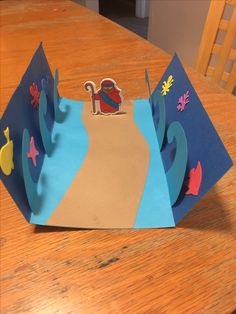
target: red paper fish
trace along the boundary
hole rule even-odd
[[[189,173],[188,178],[189,178],[187,183],[188,189],[185,193],[187,195],[192,195],[197,196],[199,192],[200,184],[201,186],[202,176],[202,169],[200,161],[199,160],[196,168],[192,168]]]
[[[31,103],[34,107],[35,108],[37,109],[39,105],[39,101],[40,93],[38,89],[38,87],[34,82],[29,88],[30,93],[33,98],[31,102]]]

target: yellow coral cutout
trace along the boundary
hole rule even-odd
[[[167,80],[168,81],[164,81],[162,85],[162,94],[164,97],[167,93],[168,91],[169,93],[170,88],[173,84],[174,80],[172,75],[170,75]]]
[[[9,133],[9,128],[7,127],[3,132],[7,142],[4,146],[1,147],[0,154],[0,165],[2,170],[5,175],[10,175],[13,169],[14,169],[13,156],[13,142],[14,141],[10,140]]]

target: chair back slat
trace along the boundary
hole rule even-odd
[[[236,47],[233,47],[234,41],[236,34],[236,0],[211,0],[207,18],[205,24],[199,49],[196,65],[196,70],[205,75],[211,77],[213,82],[220,84],[225,81],[225,87],[228,91],[232,92],[236,84]],[[223,18],[226,6],[233,6],[233,11],[230,19]],[[218,37],[219,32],[225,32],[224,42],[220,44],[216,42]],[[211,63],[213,59],[214,56],[215,63],[214,67]]]
[[[229,25],[222,47],[218,56],[217,62],[213,76],[213,81],[217,83],[221,82],[222,73],[223,75],[225,65],[229,57],[231,49],[235,35],[236,31],[236,5],[234,8],[232,17],[230,21]]]
[[[226,90],[229,90],[227,91],[232,92],[235,86],[236,82],[236,62],[235,62],[232,70],[229,76],[228,80],[226,84]]]
[[[212,48],[216,38],[219,26],[224,9],[225,4],[225,0],[221,0],[223,1],[211,1],[209,9],[207,18],[205,24],[203,33],[199,50],[197,61],[196,68],[200,73],[205,74],[208,66],[212,50]]]

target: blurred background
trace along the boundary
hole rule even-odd
[[[210,8],[214,10],[211,6],[211,2],[223,2],[220,0],[73,0],[76,2],[93,10],[144,38],[151,42],[172,55],[176,52],[185,64],[198,69],[202,68],[200,63],[204,63],[203,56],[199,55],[200,51],[199,47],[202,43],[202,38]],[[226,35],[227,28],[225,24],[232,18],[231,24],[236,17],[232,17],[235,4],[235,0],[227,0],[223,9],[221,19],[223,21],[216,32],[216,37],[214,43],[212,43],[212,52],[208,55],[209,60],[207,61],[208,67],[198,71],[208,76],[214,76],[214,71],[220,52],[225,47],[222,48]],[[229,51],[220,86],[224,88],[231,72],[236,70],[235,62],[236,56],[236,39],[235,36]],[[210,33],[212,25],[208,25]],[[235,95],[235,88],[233,88],[234,92]],[[211,23],[215,21],[208,21]]]
[[[84,5],[130,30],[157,45],[167,52],[172,54],[176,51],[180,56],[188,65],[194,65],[204,25],[210,4],[210,0],[122,0],[77,0],[78,3]]]

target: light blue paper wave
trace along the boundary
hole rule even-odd
[[[30,222],[36,224],[45,224],[62,198],[83,163],[88,151],[89,141],[88,135],[82,120],[82,111],[85,103],[62,98],[60,102],[60,110],[65,111],[67,106],[69,106],[70,110],[64,122],[60,124],[56,123],[55,122],[52,134],[52,139],[58,136],[57,140],[57,144],[53,153],[53,158],[46,156],[45,157],[42,169],[39,179],[39,191],[43,191],[44,196],[40,210],[40,213],[36,214],[31,214]]]
[[[144,189],[138,210],[134,226],[134,228],[150,228],[171,227],[175,226],[170,202],[167,182],[158,144],[156,133],[152,119],[152,115],[150,105],[148,100],[135,100],[134,105],[134,119],[139,129],[145,138],[149,145],[150,151],[150,157],[148,173]]]

